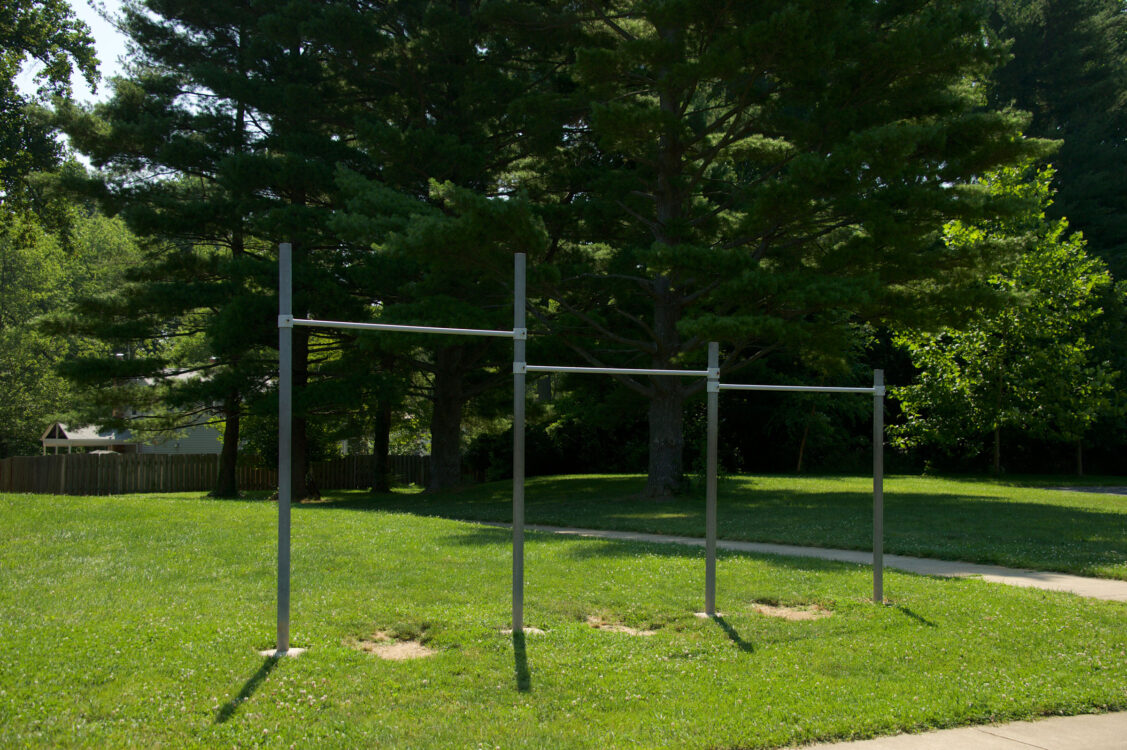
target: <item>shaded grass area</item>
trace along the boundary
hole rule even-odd
[[[939,580],[889,572],[890,607],[868,604],[869,571],[861,566],[721,553],[719,601],[722,618],[700,620],[704,562],[699,549],[531,534],[528,538],[526,620],[547,634],[508,637],[510,553],[508,531],[398,513],[332,511],[323,506],[295,507],[293,517],[293,641],[309,652],[277,663],[255,653],[273,645],[276,509],[272,503],[217,501],[181,496],[90,498],[0,495],[0,746],[193,747],[261,745],[287,747],[767,747],[1049,714],[1127,708],[1127,605],[963,580]],[[429,659],[387,663],[347,645],[378,631],[411,635],[439,653]],[[833,616],[804,623],[757,615],[754,603],[825,606]],[[587,616],[658,632],[638,638],[588,627]]]
[[[1003,565],[1127,580],[1127,496],[1057,491],[1033,483],[1053,484],[1052,479],[993,481],[978,479],[895,476],[885,480],[885,552],[898,554]],[[718,501],[719,537],[728,539],[865,550],[872,549],[872,479],[867,477],[819,477],[768,476],[728,478],[721,482]],[[569,476],[533,478],[527,483],[526,518],[528,523],[699,536],[704,536],[704,499],[699,492],[659,504],[639,497],[645,482],[641,476]],[[510,522],[511,518],[511,482],[495,482],[437,496],[415,493],[369,496],[362,493],[331,493],[333,507],[384,509],[462,519]]]

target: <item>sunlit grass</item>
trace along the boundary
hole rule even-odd
[[[173,747],[266,745],[284,747],[767,747],[1002,719],[1127,707],[1127,605],[961,580],[940,580],[888,573],[889,607],[866,602],[871,578],[866,568],[823,562],[724,554],[719,564],[719,621],[699,620],[704,561],[696,548],[528,535],[526,622],[548,632],[516,644],[501,631],[509,622],[510,545],[507,530],[394,513],[354,511],[329,505],[297,506],[293,518],[293,639],[309,653],[275,663],[255,653],[274,644],[275,507],[272,503],[215,501],[185,496],[103,498],[0,496],[0,746]],[[349,645],[380,630],[422,639],[438,655],[418,661],[386,662]],[[833,616],[810,622],[787,622],[755,613],[759,602],[827,607]],[[585,623],[589,616],[657,632],[649,638],[596,630]]]

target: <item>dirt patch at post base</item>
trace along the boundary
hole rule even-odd
[[[393,661],[401,661],[424,658],[434,655],[436,651],[425,646],[421,642],[414,640],[394,640],[385,632],[379,631],[369,639],[359,639],[351,643],[353,647],[382,659]]]
[[[807,621],[825,618],[832,615],[832,611],[815,604],[792,607],[774,605],[763,603],[757,603],[752,606],[754,611],[762,615],[793,621]]]
[[[621,633],[634,636],[651,636],[656,634],[656,630],[651,630],[635,629],[620,623],[610,622],[603,618],[596,616],[589,616],[586,620],[587,624],[593,628],[609,632]]]

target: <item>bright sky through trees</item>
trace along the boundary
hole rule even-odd
[[[99,66],[99,72],[103,79],[119,74],[121,70],[120,58],[126,54],[125,39],[102,15],[116,15],[120,8],[120,0],[68,0],[76,16],[90,27],[95,43]],[[72,80],[75,99],[85,102],[104,99],[107,95],[107,87],[100,84],[96,94],[92,93],[77,70]],[[26,63],[22,72],[17,78],[17,84],[24,95],[31,95],[35,93],[34,77],[43,65],[36,61]]]

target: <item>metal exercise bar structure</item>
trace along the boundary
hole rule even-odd
[[[873,599],[875,603],[882,604],[884,600],[883,589],[883,435],[883,400],[885,393],[883,370],[874,370],[873,405],[873,441],[874,447],[873,466]]]
[[[292,243],[282,243],[279,247],[279,410],[278,453],[279,459],[278,486],[278,554],[276,656],[285,655],[289,649],[290,577],[290,525],[292,480],[291,471],[292,379],[292,327],[284,324],[284,319],[292,317]]]
[[[308,319],[292,319],[292,325],[300,327],[369,330],[376,331],[457,335],[504,338],[514,338],[513,331],[500,330],[449,328],[392,324],[365,323]]]
[[[525,325],[525,254],[514,254],[514,329],[510,331],[306,319],[293,317],[292,298],[292,243],[280,243],[279,248],[279,457],[277,636],[276,656],[285,656],[290,648],[290,556],[292,481],[291,443],[292,439],[292,339],[294,327],[345,329],[393,332],[507,338],[514,340],[514,363],[524,361],[527,332]],[[515,633],[522,627],[523,589],[524,403],[524,376],[514,365],[514,405],[513,566],[513,620]]]
[[[279,460],[277,633],[276,656],[284,656],[290,650],[290,559],[292,472],[293,327],[365,330],[369,331],[509,338],[514,341],[513,364],[513,426],[512,625],[514,634],[524,631],[524,534],[526,373],[549,373],[689,377],[706,377],[708,422],[707,432],[705,613],[709,616],[716,616],[715,596],[717,531],[718,401],[721,390],[874,394],[874,601],[883,602],[883,371],[875,371],[873,388],[727,384],[719,382],[719,345],[714,342],[709,344],[707,370],[669,370],[659,369],[529,365],[526,360],[526,255],[514,254],[513,330],[471,329],[294,318],[292,300],[292,244],[283,242],[279,247]]]
[[[711,342],[708,347],[707,394],[706,502],[706,550],[705,613],[711,617],[716,615],[715,593],[716,571],[717,501],[718,446],[719,358],[719,343]]]
[[[585,374],[636,375],[695,377],[704,377],[709,373],[704,370],[676,370],[654,369],[559,366],[526,365],[526,372]]]
[[[512,497],[513,510],[512,543],[512,627],[514,636],[523,633],[524,555],[525,428],[525,417],[526,401],[524,364],[526,360],[526,255],[516,253],[514,263],[514,331],[524,331],[525,335],[514,340],[513,389],[513,474]]]
[[[708,378],[708,472],[706,479],[706,615],[715,616],[715,558],[716,536],[715,507],[717,494],[715,476],[716,468],[715,439],[714,434],[717,430],[714,405],[720,391],[748,391],[873,394],[873,416],[873,602],[883,603],[883,402],[885,391],[883,370],[874,370],[874,385],[870,387],[840,387],[734,384],[721,384],[713,373],[717,362],[714,352],[715,344],[710,344]]]
[[[631,375],[685,377],[707,377],[709,385],[708,402],[708,441],[707,474],[708,492],[706,546],[706,612],[711,616],[715,614],[716,524],[716,498],[718,419],[718,389],[713,386],[719,385],[719,344],[715,342],[709,344],[708,370],[669,370],[663,369],[530,365],[523,362],[514,362],[514,373],[521,373],[520,378],[526,372],[613,375]],[[519,472],[522,484],[524,476],[524,456],[523,433],[521,439],[518,465],[517,453],[514,449],[514,483]],[[517,389],[520,420],[520,427],[523,432],[524,393]],[[516,539],[516,504],[517,490],[514,484],[514,544]],[[514,623],[516,619],[516,587],[514,583]],[[521,509],[523,513],[523,487],[520,488]],[[517,411],[514,407],[514,431],[517,424],[516,419]],[[514,547],[514,566],[517,553]]]

